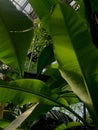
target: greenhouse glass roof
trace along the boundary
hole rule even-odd
[[[25,13],[29,18],[33,20],[36,16],[36,15],[33,9],[28,1],[29,0],[10,0],[16,7],[17,9]]]

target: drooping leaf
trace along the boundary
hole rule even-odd
[[[53,39],[54,50],[55,56],[58,62],[60,70],[64,79],[68,82],[72,89],[78,96],[82,101],[84,101],[90,111],[93,118],[93,119],[97,121],[98,115],[98,105],[96,100],[98,97],[97,98],[98,88],[98,77],[98,64],[97,60],[98,56],[98,52],[92,42],[92,38],[87,26],[85,23],[74,10],[70,7],[69,6],[60,4],[60,5],[57,6],[54,11],[51,20],[51,28]],[[96,115],[97,113],[97,117]]]
[[[31,42],[33,30],[32,32],[32,25],[33,25],[31,21],[27,18],[27,16],[21,12],[17,10],[13,4],[8,0],[0,0],[0,60],[14,69],[22,73],[24,69],[24,64],[26,57],[27,52]]]
[[[33,79],[21,79],[19,80],[13,81],[9,83],[6,83],[2,81],[0,81],[0,101],[4,103],[8,103],[11,102],[13,103],[22,105],[27,103],[30,102],[34,103],[39,102],[41,103],[42,102],[47,105],[52,106],[60,106],[64,107],[76,115],[79,119],[83,121],[83,119],[78,115],[70,108],[69,108],[67,100],[63,98],[59,98],[57,94],[56,93],[52,93],[48,86],[46,84],[39,80]],[[43,110],[44,112],[44,107]]]
[[[45,98],[44,96],[46,95],[48,98],[48,93],[50,92],[49,87],[48,89],[47,85],[45,85],[42,81],[34,79],[22,79],[20,80],[12,81],[9,83],[5,83],[7,82],[0,81],[0,101],[4,103],[11,102],[12,102],[16,104],[20,104],[22,105],[29,102],[35,102],[33,103],[40,101],[41,101],[41,97]]]
[[[55,60],[53,51],[53,47],[51,43],[50,45],[46,46],[42,51],[38,59],[37,67],[37,71],[38,75],[41,74],[42,70],[49,65]]]
[[[23,113],[13,121],[9,124],[11,125],[9,125],[4,129],[7,130],[14,130],[20,126],[23,122],[32,112],[36,107],[38,104],[38,103],[34,105],[33,106]]]

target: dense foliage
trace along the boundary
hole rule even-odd
[[[43,129],[48,129],[48,127],[52,129],[59,130],[72,129],[98,129],[98,105],[97,101],[98,97],[98,64],[97,60],[98,56],[97,44],[98,34],[98,0],[76,0],[75,4],[72,6],[69,1],[51,0],[29,0],[29,1],[37,15],[37,17],[34,21],[34,23],[22,12],[17,10],[10,0],[0,0],[0,71],[1,75],[0,86],[0,128],[5,130],[24,129],[30,130],[39,129],[39,125],[43,125]],[[55,111],[51,110],[54,106],[57,107],[64,108],[69,111],[77,117],[77,121],[73,121],[70,117],[65,114],[61,112],[56,113]],[[81,102],[84,104],[83,111],[84,117],[82,117],[75,112],[70,106],[70,105]],[[92,119],[93,120],[88,121],[86,117],[86,106]],[[55,123],[51,126],[51,121]],[[50,126],[50,127],[46,125],[46,121]],[[43,124],[44,121],[45,127]]]

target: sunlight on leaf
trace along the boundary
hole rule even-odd
[[[29,109],[23,113],[12,122],[11,123],[7,128],[4,129],[6,130],[14,130],[20,126],[23,122],[32,112],[36,107],[38,104],[37,102],[35,105],[34,105]]]

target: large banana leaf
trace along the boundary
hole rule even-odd
[[[39,102],[40,104],[42,101],[44,105],[45,104],[45,106],[60,106],[64,107],[73,113],[79,118],[83,121],[83,119],[76,114],[70,107],[69,109],[68,103],[66,99],[62,97],[57,97],[59,96],[55,93],[52,93],[48,86],[46,84],[39,80],[33,79],[21,79],[19,80],[13,81],[9,83],[6,83],[2,81],[0,81],[0,102],[7,103],[11,102],[13,103],[22,105],[27,103],[30,102],[34,103]],[[44,106],[43,104],[43,112],[45,110],[45,112],[47,108],[44,108]],[[37,112],[36,114],[41,114]],[[50,110],[50,107],[49,108]]]
[[[29,79],[23,79],[19,80],[13,81],[9,83],[3,82],[5,81],[0,81],[0,101],[4,103],[10,102],[14,102],[13,103],[22,105],[27,103],[30,102],[35,102],[33,103],[40,101],[41,101],[42,96],[44,99],[46,95],[46,97],[48,97],[48,93],[50,93],[50,90],[49,89],[42,81],[34,79],[35,80]]]
[[[81,18],[72,8],[67,5],[59,4],[61,5],[57,5],[55,9],[51,18],[51,33],[52,31],[54,50],[55,56],[58,62],[61,73],[65,80],[68,82],[72,89],[78,96],[87,106],[92,116],[96,123],[98,120],[98,103],[96,99],[98,98],[98,61],[97,63],[98,56],[98,52],[94,45],[93,46],[91,34],[89,33],[87,25],[84,22]]]
[[[13,4],[8,0],[0,0],[0,60],[14,69],[22,73],[24,69],[24,64],[26,57],[27,52],[30,44],[31,43],[32,35],[32,23],[27,17],[26,15],[21,12],[17,10]]]

